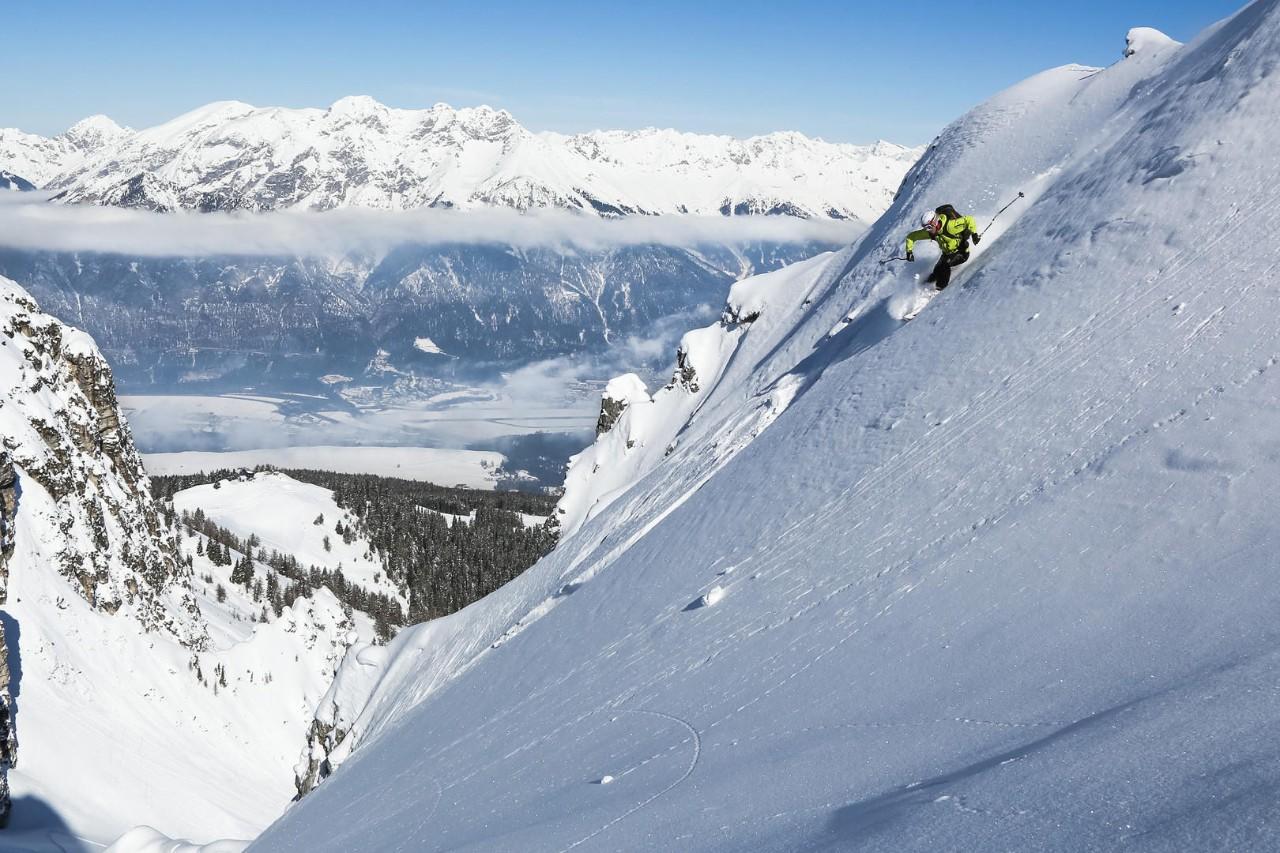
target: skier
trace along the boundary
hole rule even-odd
[[[982,239],[972,216],[961,216],[951,204],[939,206],[935,211],[925,213],[921,219],[923,228],[909,233],[906,238],[906,260],[914,261],[913,247],[916,241],[929,239],[935,241],[941,249],[942,255],[926,282],[934,284],[939,291],[947,287],[951,276],[951,268],[962,264],[969,259],[969,239],[976,245]]]

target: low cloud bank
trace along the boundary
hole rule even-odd
[[[570,252],[650,244],[690,247],[702,244],[743,245],[758,242],[850,242],[865,228],[860,223],[775,216],[724,217],[646,216],[606,219],[553,210],[524,213],[503,209],[464,211],[426,209],[398,212],[361,209],[251,213],[157,213],[100,206],[51,204],[44,193],[0,193],[0,248],[58,252],[95,252],[147,257],[265,256],[338,257],[351,254],[378,255],[404,245],[472,244],[508,244],[521,248],[552,247]]]

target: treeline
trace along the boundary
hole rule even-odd
[[[313,565],[304,568],[293,555],[282,554],[276,550],[266,551],[256,534],[243,539],[207,518],[201,508],[175,516],[171,503],[165,505],[170,522],[179,522],[190,531],[206,537],[197,544],[197,554],[206,556],[213,564],[232,568],[230,582],[243,587],[246,593],[265,606],[261,621],[266,621],[265,608],[269,606],[277,617],[299,597],[310,597],[318,587],[327,587],[348,610],[359,610],[373,617],[379,638],[386,642],[404,624],[406,615],[396,598],[371,591],[347,580],[340,569],[333,571]],[[268,567],[265,580],[256,576],[254,562]],[[289,583],[281,583],[280,577],[286,578]]]
[[[548,525],[527,526],[519,513],[548,518],[554,513],[555,497],[530,493],[483,491],[373,475],[285,469],[280,473],[333,491],[336,503],[357,518],[356,523],[342,531],[343,538],[366,537],[386,567],[387,574],[409,601],[408,625],[453,613],[511,581],[554,547],[557,535]],[[153,495],[168,502],[179,491],[199,485],[247,476],[246,470],[225,470],[202,474],[152,477]],[[354,603],[359,595],[373,595],[346,583],[345,602],[372,615],[389,628],[404,623],[374,596],[364,607]],[[274,554],[261,561],[288,578],[297,579],[301,573],[312,588],[325,581],[323,574],[313,577],[315,568],[303,573],[291,556]],[[325,583],[338,595],[332,584],[345,585],[339,572]],[[466,518],[450,525],[440,513]],[[214,531],[218,538],[229,534],[219,528]],[[261,465],[253,473],[275,469]],[[204,518],[201,526],[212,524]]]
[[[333,491],[337,504],[359,518],[358,532],[367,538],[384,559],[389,575],[409,598],[409,620],[411,624],[455,612],[515,578],[554,547],[557,535],[545,525],[528,527],[518,513],[542,517],[553,515],[556,499],[550,496],[518,492],[500,492],[440,486],[424,482],[372,475],[284,469],[286,475]],[[448,523],[440,513],[472,517],[469,522]]]

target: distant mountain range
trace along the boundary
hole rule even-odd
[[[646,336],[659,319],[721,302],[734,280],[792,263],[834,246],[809,242],[683,246],[645,245],[574,252],[510,247],[495,237],[494,244],[406,246],[375,257],[137,257],[124,254],[0,250],[0,272],[21,282],[51,309],[88,329],[111,358],[126,389],[280,387],[328,391],[332,374],[378,385],[412,376],[464,373],[604,348],[629,336]],[[883,142],[865,146],[828,143],[791,132],[741,139],[661,130],[603,131],[574,135],[530,132],[503,110],[438,106],[419,111],[391,109],[367,97],[348,97],[325,109],[256,108],[239,102],[217,102],[155,127],[134,132],[101,115],[86,119],[54,138],[0,129],[0,177],[13,189],[43,188],[59,203],[108,205],[164,212],[453,208],[560,209],[591,217],[770,214],[783,217],[871,222],[883,211],[921,150]]]
[[[58,200],[165,211],[183,209],[202,211],[365,208],[397,210],[426,207],[561,208],[605,216],[636,214],[767,214],[871,220],[887,207],[903,175],[923,150],[884,142],[864,146],[830,143],[789,131],[744,139],[661,130],[603,131],[572,135],[530,132],[505,111],[482,107],[459,109],[443,104],[422,110],[392,109],[366,96],[345,97],[326,109],[257,108],[234,100],[209,104],[156,127],[134,132],[101,115],[83,120],[59,136],[45,138],[10,129],[0,130],[0,168],[59,194]]]

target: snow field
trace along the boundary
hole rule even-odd
[[[397,637],[355,723],[359,743],[336,774],[257,840],[252,850],[339,849],[369,840],[404,849],[626,850],[1265,849],[1275,845],[1279,658],[1274,645],[1277,454],[1280,310],[1274,290],[1277,163],[1271,144],[1280,123],[1280,1],[1258,0],[1184,49],[1154,38],[1111,69],[1057,68],[1003,93],[950,126],[908,177],[893,208],[851,249],[815,261],[755,312],[730,312],[725,324],[685,338],[688,375],[633,405],[575,464],[564,509],[579,524],[550,556],[487,600]],[[1040,180],[1037,196],[1009,212],[945,292],[908,325],[890,309],[915,272],[880,268],[922,210],[948,200],[985,222],[1012,194]],[[719,588],[725,595],[713,608],[687,606]]]

